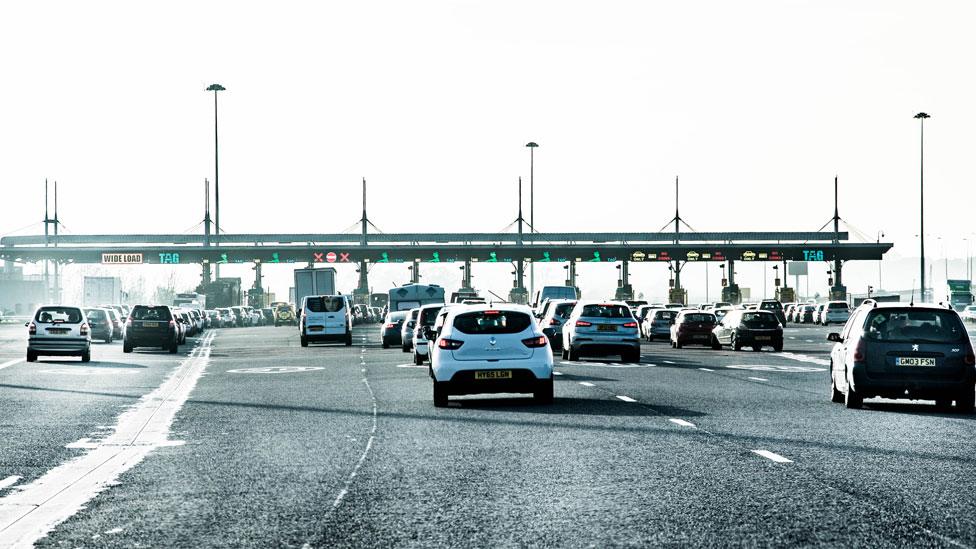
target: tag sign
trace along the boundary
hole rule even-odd
[[[102,253],[102,264],[139,264],[143,263],[143,253]]]

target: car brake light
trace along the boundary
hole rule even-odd
[[[482,314],[489,315],[499,315],[501,311],[497,310],[487,310]]]
[[[628,322],[624,324],[623,323],[623,327],[631,328],[635,328],[637,327],[637,323],[635,322]]]
[[[865,361],[866,357],[864,353],[864,341],[861,339],[859,339],[854,351],[853,360],[856,362],[860,362]]]
[[[526,347],[533,348],[545,347],[548,342],[547,338],[544,336],[540,336],[521,340]]]
[[[575,326],[580,327],[588,327],[592,326],[592,323],[586,321],[578,320],[577,320],[575,324]]]
[[[176,325],[176,324],[175,320],[170,320],[169,322],[169,326],[171,327],[175,327]]]
[[[80,334],[83,335],[88,335],[89,330],[89,326],[87,323],[83,323],[80,327]]]
[[[550,320],[549,325],[552,326],[559,325],[559,321],[556,319],[554,318]]]
[[[967,365],[971,366],[976,365],[976,354],[974,354],[973,350],[969,350],[964,360],[966,365]]]
[[[126,325],[127,327],[131,327],[133,322],[132,318],[130,317],[126,319]]]
[[[32,335],[36,335],[37,328],[34,322],[29,323],[29,334]]]
[[[438,343],[438,346],[442,349],[450,350],[454,350],[458,349],[463,345],[463,341],[441,338]]]
[[[392,323],[389,323],[384,326],[387,328],[395,328],[396,326],[396,325]]]

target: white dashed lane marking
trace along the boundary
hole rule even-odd
[[[579,384],[588,387],[594,387],[594,384],[587,382],[579,382]]]
[[[695,424],[692,423],[685,420],[673,418],[672,418],[668,420],[677,425],[686,427],[695,428],[696,428]]]
[[[16,476],[10,476],[6,478],[1,480],[0,481],[0,490],[7,488],[17,483],[22,477]]]
[[[765,450],[752,450],[752,452],[758,455],[778,463],[793,463],[793,461],[789,459],[775,453]]]
[[[748,379],[763,382],[767,382],[768,380],[768,379],[756,377],[748,377]]]
[[[636,400],[630,397],[622,395],[616,395],[616,398],[625,402],[632,402],[630,403],[636,402]]]
[[[18,359],[11,360],[3,363],[0,363],[0,370],[4,369],[8,367],[12,366],[24,361],[26,359],[22,358],[18,358]]]
[[[553,374],[556,376],[562,376],[563,374],[562,372],[558,372],[554,371]]]
[[[662,362],[669,364],[675,364],[675,362],[667,360],[662,360]]]
[[[714,372],[714,370],[706,368],[698,368],[699,370],[709,372]]]

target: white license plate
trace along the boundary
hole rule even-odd
[[[769,341],[773,338],[770,336],[757,336],[756,335],[755,340],[760,341]]]
[[[936,366],[936,358],[904,357],[898,357],[896,360],[896,365],[901,366],[927,366],[929,367]]]

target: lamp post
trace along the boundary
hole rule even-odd
[[[218,143],[218,111],[217,92],[226,90],[219,84],[215,83],[208,87],[205,91],[214,91],[214,125],[215,153],[215,180],[214,184],[215,192],[215,219],[214,236],[215,244],[219,245],[220,237],[220,219],[219,196],[219,166]],[[220,277],[220,263],[218,262],[216,268],[216,275],[219,280]]]
[[[926,284],[925,271],[924,238],[924,120],[931,117],[926,112],[919,112],[913,117],[920,120],[920,234],[920,276],[922,301],[925,301]]]
[[[530,232],[534,235],[536,231],[534,223],[534,149],[540,146],[534,142],[530,142],[525,145],[530,151]],[[530,295],[534,295],[534,260],[530,265]]]
[[[883,288],[882,283],[882,259],[879,259],[878,266],[878,290],[881,290]],[[877,232],[877,238],[876,242],[880,245],[880,239],[885,236],[883,230]]]

